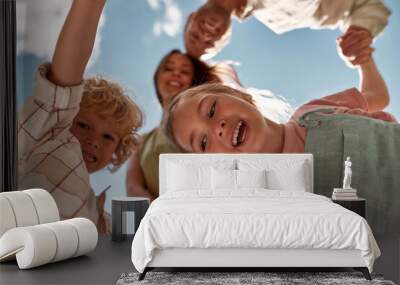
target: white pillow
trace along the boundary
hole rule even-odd
[[[268,188],[276,190],[299,191],[304,191],[305,193],[308,186],[308,181],[305,169],[305,163],[304,161],[300,163],[295,163],[286,165],[286,167],[275,169],[268,169],[267,174]]]
[[[226,169],[220,169],[212,168],[211,173],[212,189],[215,190],[236,190],[237,186],[236,177],[236,170]]]
[[[185,166],[187,165],[172,163],[172,162],[168,164],[167,191],[183,191],[193,189],[210,189],[211,185],[211,181],[210,177],[211,167],[201,166]]]
[[[212,168],[211,175],[212,186],[211,186],[213,190],[238,190],[241,188],[267,188],[266,170],[240,170],[218,169]]]
[[[267,188],[267,173],[265,169],[261,170],[236,170],[236,174],[237,188]]]
[[[252,160],[238,160],[238,168],[241,170],[255,170],[266,169],[266,174],[267,188],[274,190],[303,191],[306,191],[311,188],[310,171],[309,163],[305,160],[287,159],[277,160],[271,161],[259,159]]]

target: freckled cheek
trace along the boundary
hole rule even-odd
[[[108,149],[107,152],[106,151],[103,155],[103,158],[104,162],[109,163],[111,163],[112,157],[113,159],[114,149]]]
[[[117,149],[118,144],[116,144],[113,142],[109,142],[107,146],[106,145],[107,149],[107,152],[114,153]]]
[[[107,154],[112,153],[114,148],[113,147],[112,143],[111,143],[107,141],[102,140],[101,142],[100,140],[100,146],[102,150],[102,153],[106,155],[109,155]]]

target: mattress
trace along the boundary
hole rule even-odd
[[[366,266],[371,272],[375,259],[381,254],[370,229],[364,218],[334,203],[329,199],[323,196],[305,192],[284,191],[260,189],[248,189],[239,191],[224,191],[208,193],[191,190],[167,193],[154,200],[138,228],[132,244],[132,261],[136,269],[141,273],[153,258],[156,250],[177,248],[182,249],[229,249],[310,249],[359,250]]]

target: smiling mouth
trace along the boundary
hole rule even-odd
[[[182,87],[182,86],[181,82],[180,82],[176,80],[170,80],[172,81],[168,81],[167,84],[168,85],[174,87],[180,87],[178,88]]]
[[[232,137],[232,145],[233,147],[237,147],[241,145],[245,141],[247,132],[247,127],[244,121],[240,120],[239,121],[234,130]]]
[[[97,157],[96,156],[84,151],[82,151],[84,161],[86,162],[95,163],[97,161]]]

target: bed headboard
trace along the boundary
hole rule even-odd
[[[217,166],[223,164],[231,164],[234,169],[255,169],[256,167],[260,167],[270,169],[275,169],[281,167],[292,167],[297,165],[301,165],[301,167],[297,167],[297,169],[293,175],[301,176],[301,177],[305,182],[304,190],[313,193],[313,158],[312,154],[227,154],[175,154],[161,154],[159,161],[159,191],[160,195],[164,194],[167,190],[168,169],[170,168],[171,164],[183,164],[188,167],[191,165],[196,166]],[[286,171],[281,171],[279,179],[287,179],[287,175]]]

